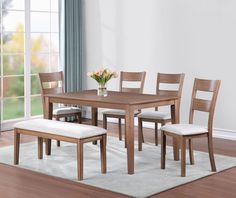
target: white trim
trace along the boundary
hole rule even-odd
[[[235,130],[225,129],[218,128],[214,128],[213,135],[213,137],[218,138],[232,140],[236,140],[236,132]],[[154,129],[154,124],[149,122],[143,122],[143,127],[148,128]],[[87,118],[91,118],[91,111],[88,107],[85,112],[83,112],[84,117]],[[108,118],[108,122],[114,123],[118,123],[118,119],[114,118]],[[102,114],[102,112],[99,112],[98,115],[98,120],[102,120],[103,119]],[[135,126],[138,126],[138,121],[136,117],[134,121]]]
[[[3,53],[1,53],[0,56],[0,61],[1,59],[0,66],[0,132],[2,129],[2,125],[3,113],[2,108],[3,110],[3,77],[2,79],[3,73]],[[3,52],[3,45],[1,45],[3,42],[3,34],[1,34],[0,37],[0,49],[1,47],[0,51]],[[2,10],[2,3],[0,3],[0,16],[1,20],[3,19]],[[3,26],[1,22],[0,27],[0,32],[2,32],[2,26]]]
[[[24,88],[25,94],[24,92],[25,98],[25,102],[24,100],[25,107],[24,105],[25,114],[25,118],[28,119],[30,118],[31,114],[31,96],[30,98],[31,92],[31,52],[31,46],[30,48],[31,43],[30,36],[31,38],[30,31],[30,19],[30,0],[25,0],[25,43],[25,58],[24,77]]]

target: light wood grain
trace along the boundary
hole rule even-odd
[[[157,95],[133,93],[109,91],[107,97],[97,96],[96,90],[86,90],[74,93],[69,93],[51,94],[45,95],[45,108],[46,108],[44,117],[48,119],[52,119],[52,111],[51,107],[53,103],[78,104],[76,105],[90,106],[94,109],[99,108],[103,108],[122,109],[126,111],[125,119],[127,117],[126,124],[127,124],[125,133],[127,137],[127,164],[128,174],[134,174],[134,123],[133,119],[135,110],[146,108],[167,105],[171,105],[173,117],[173,123],[178,122],[179,120],[179,109],[178,105],[179,97],[177,96],[161,95]],[[92,123],[95,124],[97,119],[97,111],[93,110],[92,113]],[[48,147],[47,153],[50,154],[50,148]]]
[[[208,130],[209,131],[196,134],[184,135],[176,134],[169,131],[162,131],[162,147],[165,147],[165,137],[166,135],[170,136],[175,137],[175,140],[179,140],[179,144],[181,144],[181,175],[183,178],[186,174],[186,141],[189,140],[189,148],[190,160],[190,164],[194,164],[194,158],[192,144],[192,139],[204,137],[207,137],[209,157],[212,171],[216,172],[216,167],[214,158],[213,143],[212,131],[213,129],[213,120],[216,103],[217,98],[220,86],[220,80],[195,79],[193,87],[191,104],[190,108],[189,119],[189,123],[193,125],[194,113],[196,110],[199,111],[208,112]],[[212,92],[212,96],[211,100],[198,99],[197,96],[197,91]],[[165,155],[164,150],[166,150],[162,148],[161,156],[161,167],[164,168],[165,160]]]

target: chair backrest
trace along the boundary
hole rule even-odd
[[[42,97],[43,105],[44,103],[44,95],[47,94],[63,93],[64,92],[63,81],[63,73],[61,70],[60,72],[44,73],[39,73],[40,88]]]
[[[156,94],[163,95],[168,95],[175,96],[179,97],[179,107],[180,105],[182,93],[183,84],[185,75],[184,73],[175,74],[157,73],[157,81],[156,90]],[[161,88],[161,85],[176,85],[174,89]],[[155,107],[156,112],[158,109],[158,107]]]
[[[209,133],[212,133],[213,120],[216,103],[217,98],[220,86],[220,80],[213,80],[199,79],[195,79],[192,93],[192,97],[190,109],[189,122],[191,124],[193,123],[194,113],[194,111],[198,111],[205,112],[209,113],[208,118],[208,129]],[[198,91],[203,92],[208,92],[212,93],[211,98],[212,99],[204,99],[197,97]]]
[[[168,94],[168,95],[181,97],[182,93],[183,84],[185,75],[184,73],[176,74],[170,74],[158,73],[157,76],[157,82],[156,89],[156,93],[160,95],[164,95]],[[173,89],[162,89],[161,86],[163,84],[174,85],[174,84],[178,86],[177,88]]]
[[[141,93],[143,93],[144,84],[145,80],[146,72],[127,72],[121,71],[120,74],[120,91],[123,92]],[[139,87],[125,87],[124,82],[137,82],[138,86]]]

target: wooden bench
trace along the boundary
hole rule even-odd
[[[106,130],[95,126],[64,122],[57,121],[44,119],[35,119],[33,120],[23,121],[15,124],[14,129],[14,163],[15,165],[19,164],[19,156],[20,138],[20,134],[30,135],[38,137],[38,159],[43,159],[43,139],[51,139],[68,142],[75,143],[77,144],[77,160],[78,180],[83,180],[83,144],[89,142],[100,140],[101,164],[101,172],[106,174]]]

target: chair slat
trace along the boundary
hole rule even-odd
[[[183,74],[170,74],[158,73],[158,76],[157,77],[160,83],[176,84],[179,84],[181,80]]]
[[[128,88],[122,87],[122,90],[120,91],[124,92],[135,93],[141,93],[143,92],[139,89],[141,88]]]
[[[195,98],[194,100],[193,98],[193,107],[192,105],[193,110],[196,110],[206,112],[210,112],[211,107],[211,103],[212,104],[210,100],[199,99]]]
[[[217,89],[218,85],[217,80],[211,80],[201,79],[197,79],[196,84],[196,90],[209,92],[213,92]]]
[[[39,77],[40,77],[42,84],[43,82],[47,82],[62,81],[63,79],[63,77],[62,72],[55,72],[53,73],[39,73]]]
[[[63,92],[63,88],[61,87],[53,87],[55,88],[51,88],[45,89],[43,91],[44,93],[42,94],[53,94],[62,93]]]
[[[145,72],[121,72],[121,75],[122,81],[141,81],[143,79],[143,75],[145,75]]]
[[[164,95],[177,96],[179,95],[179,91],[174,90],[176,91],[172,90],[158,90],[157,94],[160,95]]]

